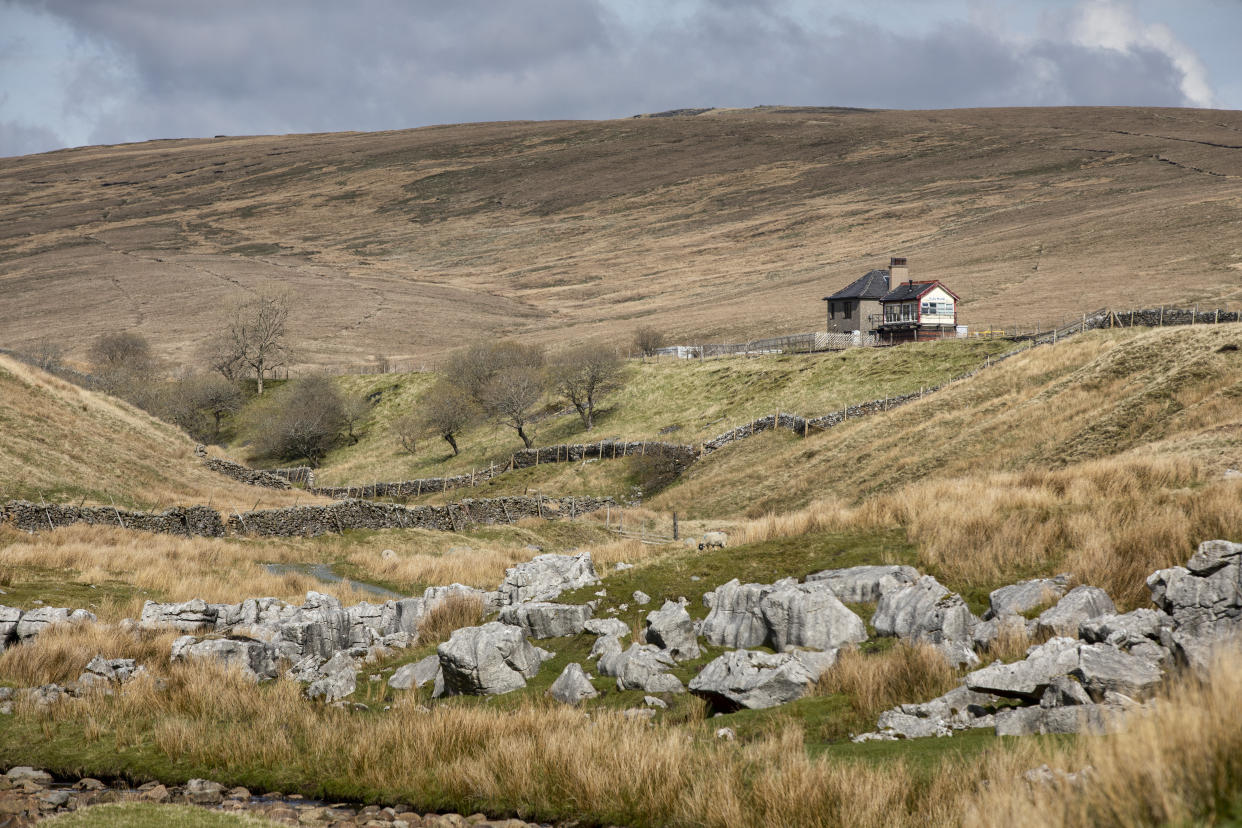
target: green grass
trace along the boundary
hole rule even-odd
[[[978,367],[988,357],[1015,347],[1005,340],[947,340],[881,349],[861,349],[823,354],[720,358],[703,361],[632,362],[627,365],[625,387],[604,399],[592,432],[586,432],[577,414],[547,417],[533,427],[537,445],[586,442],[609,438],[642,439],[697,444],[733,427],[779,410],[814,416],[870,400],[917,391]],[[523,446],[511,429],[485,423],[468,431],[458,439],[462,454],[454,458],[447,443],[435,436],[421,440],[414,455],[407,453],[390,429],[396,418],[417,410],[418,398],[436,381],[433,373],[344,376],[336,379],[343,393],[353,396],[378,396],[358,444],[338,447],[326,459],[317,477],[324,485],[344,485],[459,474],[507,463],[512,453]],[[265,400],[251,402],[239,418],[244,422],[272,399],[265,394]],[[548,415],[562,408],[562,403],[549,398],[542,407]]]
[[[245,814],[226,813],[188,805],[160,805],[148,803],[115,803],[92,806],[72,813],[64,814],[41,823],[58,828],[241,828],[245,826],[274,826],[278,823]]]
[[[0,604],[28,610],[41,606],[79,608],[98,611],[104,603],[126,604],[136,596],[152,600],[161,600],[161,595],[118,580],[110,580],[95,584],[86,584],[73,580],[79,573],[32,566],[11,566],[0,567]]]

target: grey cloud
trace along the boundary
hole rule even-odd
[[[773,103],[925,108],[1004,105],[1114,104],[1183,105],[1179,69],[1160,51],[1138,48],[1123,52],[1075,45],[1068,35],[1018,43],[971,24],[947,25],[921,36],[907,36],[846,16],[811,25],[778,0],[708,0],[681,8],[689,13],[663,18],[654,3],[642,29],[600,0],[533,0],[529,2],[362,0],[358,3],[226,0],[199,3],[129,0],[85,4],[76,0],[19,0],[27,6],[54,13],[116,58],[115,66],[85,72],[75,114],[95,122],[94,139],[103,142],[183,135],[391,128],[473,120],[612,117],[684,106],[743,106]]]
[[[51,130],[41,126],[32,126],[10,121],[0,121],[0,158],[46,151],[53,148],[64,146],[62,138]]]

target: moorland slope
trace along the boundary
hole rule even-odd
[[[190,139],[69,150],[5,160],[0,167],[0,344],[19,349],[46,335],[67,344],[77,356],[98,333],[119,328],[140,330],[165,354],[186,362],[228,298],[272,282],[294,291],[296,344],[304,364],[356,363],[381,354],[419,364],[471,338],[508,334],[551,343],[598,337],[627,342],[640,319],[686,340],[733,340],[820,328],[821,297],[897,253],[910,256],[914,276],[943,278],[963,296],[962,322],[987,327],[1065,320],[1095,307],[1235,302],[1242,251],[1228,230],[1242,217],[1242,113],[1214,111],[1120,108],[874,111],[827,108],[763,108],[608,121],[470,124],[393,132]]]

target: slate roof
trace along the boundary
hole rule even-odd
[[[953,296],[955,300],[960,298],[937,280],[923,282],[903,283],[883,296],[880,301],[885,302],[916,300],[934,288],[938,287]]]
[[[884,296],[889,290],[889,269],[877,269],[869,272],[846,287],[829,296],[824,297],[825,301],[849,299],[866,299],[877,300]]]

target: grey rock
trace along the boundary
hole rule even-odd
[[[593,618],[586,621],[583,626],[585,632],[600,636],[613,635],[623,638],[630,634],[630,628],[626,623],[616,618]]]
[[[252,681],[272,680],[278,675],[277,656],[271,644],[251,639],[223,638],[211,638],[199,640],[191,636],[184,636],[173,642],[172,660],[214,660],[235,668]]]
[[[965,675],[964,683],[970,690],[1010,698],[1026,699],[1031,702],[1038,701],[1046,689],[1056,678],[1066,675],[1078,665],[1078,643],[1075,638],[1054,638],[1043,644],[1030,648],[1025,660],[1009,664],[996,663]]]
[[[1077,678],[1095,701],[1102,701],[1107,692],[1120,693],[1133,698],[1140,698],[1150,694],[1161,681],[1163,674],[1157,665],[1105,643],[1080,645],[1078,663],[1069,674]]]
[[[587,678],[580,664],[576,663],[569,663],[547,692],[549,696],[564,703],[574,705],[580,704],[584,700],[598,696],[598,692]]]
[[[101,655],[97,655],[85,666],[85,672],[79,677],[78,682],[83,685],[102,684],[122,684],[146,672],[145,668],[137,664],[135,660],[126,658],[114,659],[106,659]]]
[[[648,695],[644,697],[644,704],[649,707],[660,709],[667,709],[669,704],[657,697]]]
[[[527,679],[535,675],[543,661],[539,650],[529,642],[523,629],[498,622],[490,622],[481,626],[462,628],[453,632],[449,640],[439,645],[437,650],[443,674],[445,695],[496,695],[525,687]]]
[[[1242,566],[1239,562],[1239,550],[1242,546],[1224,541],[1205,541],[1191,558],[1192,567],[1175,567],[1155,572],[1146,580],[1154,603],[1172,617],[1176,629],[1169,642],[1187,662],[1196,667],[1205,666],[1215,648],[1214,639],[1236,639],[1242,632]]]
[[[1024,614],[1044,605],[1053,604],[1065,594],[1066,576],[1059,576],[1053,579],[1042,578],[1024,581],[997,589],[990,593],[990,609],[983,615],[983,620]]]
[[[507,606],[501,610],[498,620],[503,623],[523,628],[531,638],[540,639],[575,635],[583,632],[585,623],[592,615],[592,607],[588,605],[572,605],[542,602],[529,602]]]
[[[1044,708],[1091,704],[1094,700],[1080,682],[1075,678],[1067,675],[1056,678],[1049,685],[1041,697],[1039,705]]]
[[[761,599],[771,590],[770,586],[755,584],[741,584],[736,578],[714,590],[710,611],[701,628],[701,634],[711,645],[735,648],[756,647],[764,644],[768,637],[768,628],[760,607]]]
[[[1171,629],[1174,623],[1173,618],[1165,613],[1153,609],[1142,608],[1123,614],[1107,614],[1084,620],[1079,626],[1079,637],[1090,643],[1106,642],[1126,649],[1137,644],[1160,641],[1164,630]]]
[[[1242,559],[1242,544],[1221,540],[1210,540],[1201,543],[1188,562],[1186,567],[1190,573],[1200,577],[1207,577],[1228,566],[1237,566]]]
[[[714,703],[732,708],[741,707],[752,709],[768,708],[792,701],[804,695],[810,685],[835,663],[836,652],[820,652],[800,651],[772,654],[759,651],[735,650],[724,654],[708,664],[690,682],[689,687],[692,692],[706,697]]]
[[[938,644],[947,641],[970,642],[978,620],[969,610],[959,595],[951,593],[932,576],[926,575],[909,585],[882,595],[871,623],[879,635],[896,636],[906,640],[923,641]]]
[[[189,779],[185,787],[185,798],[188,803],[203,806],[219,805],[223,800],[225,792],[224,786],[216,782],[203,779]]]
[[[139,620],[139,626],[144,629],[170,628],[184,632],[191,632],[214,628],[217,620],[218,610],[201,599],[194,599],[189,601],[178,603],[157,603],[153,601],[145,601]]]
[[[23,782],[31,782],[38,785],[44,786],[52,784],[53,778],[50,774],[45,771],[33,768],[29,766],[19,766],[9,769],[5,774],[5,778],[14,783]]]
[[[643,720],[650,721],[656,716],[657,712],[654,708],[631,708],[623,710],[621,714],[624,718],[634,720]]]
[[[905,739],[952,736],[953,729],[942,719],[932,717],[926,718],[910,715],[895,709],[882,712],[877,720],[877,729],[883,734]]]
[[[23,612],[18,608],[6,606],[0,606],[0,650],[17,640],[17,626]]]
[[[438,655],[431,655],[419,661],[404,665],[396,670],[388,682],[389,686],[395,689],[407,690],[419,687],[428,683],[434,683],[440,672],[440,663]]]
[[[806,582],[825,582],[840,601],[848,603],[876,603],[882,595],[913,583],[920,575],[913,567],[901,565],[865,565],[842,569],[826,570],[807,576]]]
[[[85,610],[47,607],[39,607],[22,613],[16,624],[14,632],[18,641],[26,641],[38,635],[48,628],[55,625],[83,623],[96,620],[96,615]]]
[[[821,650],[835,650],[845,645],[864,641],[867,636],[864,622],[838,599],[830,582],[802,583],[775,588],[762,597],[759,608],[768,630],[767,639],[775,650],[783,650],[787,647],[803,647]]]
[[[1036,706],[999,711],[995,717],[995,729],[998,736],[1018,736],[1042,734],[1063,734],[1085,732],[1102,733],[1111,732],[1116,729],[1121,711],[1113,707],[1100,704],[1086,704],[1070,706],[1047,708]]]
[[[1040,614],[1035,623],[1036,633],[1053,636],[1076,636],[1083,621],[1103,615],[1115,613],[1116,608],[1106,592],[1096,587],[1083,585],[1075,588],[1064,595],[1057,604]]]
[[[356,689],[356,666],[351,658],[343,651],[339,651],[322,665],[319,671],[320,678],[311,682],[306,691],[308,697],[321,699],[328,704],[351,695]]]
[[[517,565],[507,570],[505,578],[498,589],[498,600],[501,607],[529,601],[551,601],[565,591],[599,583],[589,551],[576,555],[542,554],[525,563]]]
[[[605,635],[598,638],[594,644],[588,656],[591,660],[602,657],[612,655],[619,655],[624,649],[620,638],[615,635]]]
[[[685,689],[680,680],[667,672],[676,663],[669,653],[653,645],[634,644],[622,652],[601,656],[598,665],[599,674],[616,677],[618,690],[642,690],[648,693],[670,692],[679,693]]]
[[[683,605],[667,600],[660,609],[647,614],[646,641],[665,650],[677,661],[697,659],[701,653],[697,642],[693,622]]]
[[[641,590],[637,590],[633,592],[631,597],[635,604],[642,606],[648,604],[651,600],[650,596]]]

